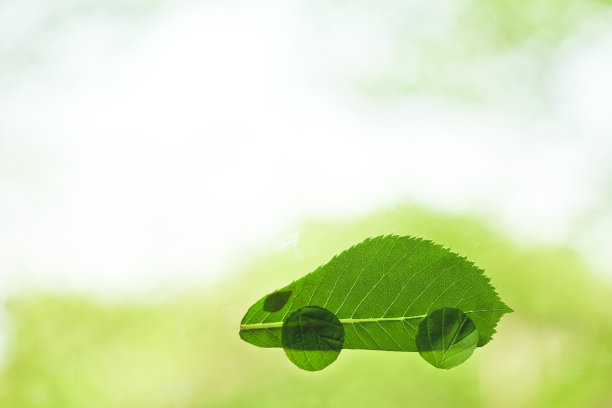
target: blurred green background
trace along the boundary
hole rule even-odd
[[[409,206],[398,206],[353,220],[304,222],[300,240],[288,246],[241,257],[232,278],[215,285],[194,288],[156,301],[104,303],[77,296],[34,294],[13,297],[6,305],[14,325],[13,355],[0,376],[0,405],[8,407],[254,407],[387,406],[604,407],[612,405],[612,351],[609,344],[612,337],[612,287],[593,278],[587,266],[574,251],[566,247],[528,246],[506,239],[477,217],[444,215]],[[237,326],[249,306],[259,297],[307,273],[343,249],[366,237],[387,233],[406,234],[430,238],[464,254],[484,268],[502,297],[516,311],[502,318],[493,341],[477,351],[466,363],[449,371],[435,369],[413,353],[344,350],[335,364],[320,372],[308,373],[293,366],[279,349],[260,349],[239,340]]]
[[[0,408],[165,407],[612,407],[612,52],[612,6],[608,0],[487,1],[483,0],[383,0],[374,2],[335,0],[111,0],[0,0]],[[281,350],[256,348],[239,340],[238,325],[247,308],[264,295],[300,277],[366,237],[392,233],[425,237],[447,246],[481,266],[513,313],[503,317],[493,340],[455,370],[436,370],[414,353],[344,350],[333,365],[318,373],[301,372],[288,361]]]

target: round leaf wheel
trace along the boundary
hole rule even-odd
[[[478,343],[478,330],[471,319],[459,309],[451,308],[441,308],[430,313],[419,323],[416,339],[416,344],[420,355],[433,366],[444,369],[449,369],[459,365],[468,359],[476,348]]]
[[[281,334],[282,345],[289,360],[302,369],[309,371],[318,371],[328,366],[336,360],[342,349],[344,341],[344,328],[334,313],[324,308],[316,306],[305,306],[295,311],[283,322]]]

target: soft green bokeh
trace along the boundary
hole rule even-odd
[[[501,106],[545,112],[553,110],[559,96],[552,84],[563,63],[563,48],[567,43],[588,37],[595,38],[599,27],[607,27],[611,9],[609,0],[474,0],[426,2],[393,0],[370,2],[359,2],[343,0],[325,1],[309,2],[314,33],[325,30],[318,45],[326,54],[320,63],[336,74],[332,75],[335,83],[358,89],[374,100],[400,100],[421,95],[436,95],[469,104],[476,103],[488,107]],[[338,24],[351,17],[355,26],[371,27],[358,47],[350,42],[338,44],[335,40]],[[360,50],[381,36],[385,38],[369,50],[375,63],[367,70],[347,56],[344,48]]]
[[[233,277],[212,287],[195,289],[152,304],[101,304],[81,297],[53,295],[22,295],[5,304],[15,329],[9,360],[0,375],[0,407],[20,408],[37,407],[274,407],[427,406],[554,407],[608,407],[612,405],[612,288],[594,278],[585,263],[568,248],[527,246],[507,240],[475,218],[439,215],[409,206],[383,210],[368,217],[344,222],[305,222],[296,244],[268,251],[263,244],[259,255],[241,259]],[[309,272],[341,250],[369,236],[386,233],[409,234],[431,238],[467,256],[485,269],[503,298],[516,312],[503,317],[492,342],[476,351],[466,363],[449,371],[435,369],[414,353],[404,353],[344,350],[333,365],[315,374],[296,369],[279,349],[259,349],[239,340],[238,325],[247,308],[262,295]]]

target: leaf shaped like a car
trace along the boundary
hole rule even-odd
[[[248,310],[240,325],[240,337],[251,344],[261,347],[282,347],[282,333],[283,323],[292,313],[306,306],[316,306],[327,310],[335,315],[344,328],[344,349],[355,349],[419,352],[416,339],[419,324],[432,311],[445,308],[459,309],[475,324],[478,334],[478,346],[483,346],[490,340],[495,331],[495,327],[502,315],[512,310],[501,300],[481,270],[465,258],[431,241],[407,236],[388,235],[368,239],[346,250],[309,274],[294,282],[263,297]]]

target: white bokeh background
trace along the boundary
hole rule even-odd
[[[384,19],[372,17],[363,10],[332,14],[323,6],[305,9],[299,2],[260,1],[255,4],[182,2],[156,9],[128,21],[105,15],[93,15],[38,32],[32,29],[48,11],[40,2],[0,3],[4,51],[0,98],[0,296],[4,299],[24,289],[79,292],[108,298],[139,295],[161,288],[169,289],[222,279],[231,263],[247,249],[299,238],[299,221],[307,217],[348,217],[405,200],[445,211],[478,213],[519,241],[569,244],[582,253],[604,279],[612,278],[609,234],[612,229],[612,31],[604,14],[576,27],[550,53],[545,64],[536,64],[529,48],[471,63],[482,75],[487,101],[475,103],[439,92],[418,92],[402,98],[375,99],[349,85],[352,79],[372,76],[387,66],[393,52]],[[443,35],[453,13],[435,14],[435,6],[421,4],[414,23],[436,14],[433,24],[415,25],[415,32],[428,39]],[[541,93],[522,85],[521,66],[528,73],[535,65],[545,80]],[[498,78],[491,73],[508,62],[510,67]],[[26,44],[22,54],[7,52]]]

